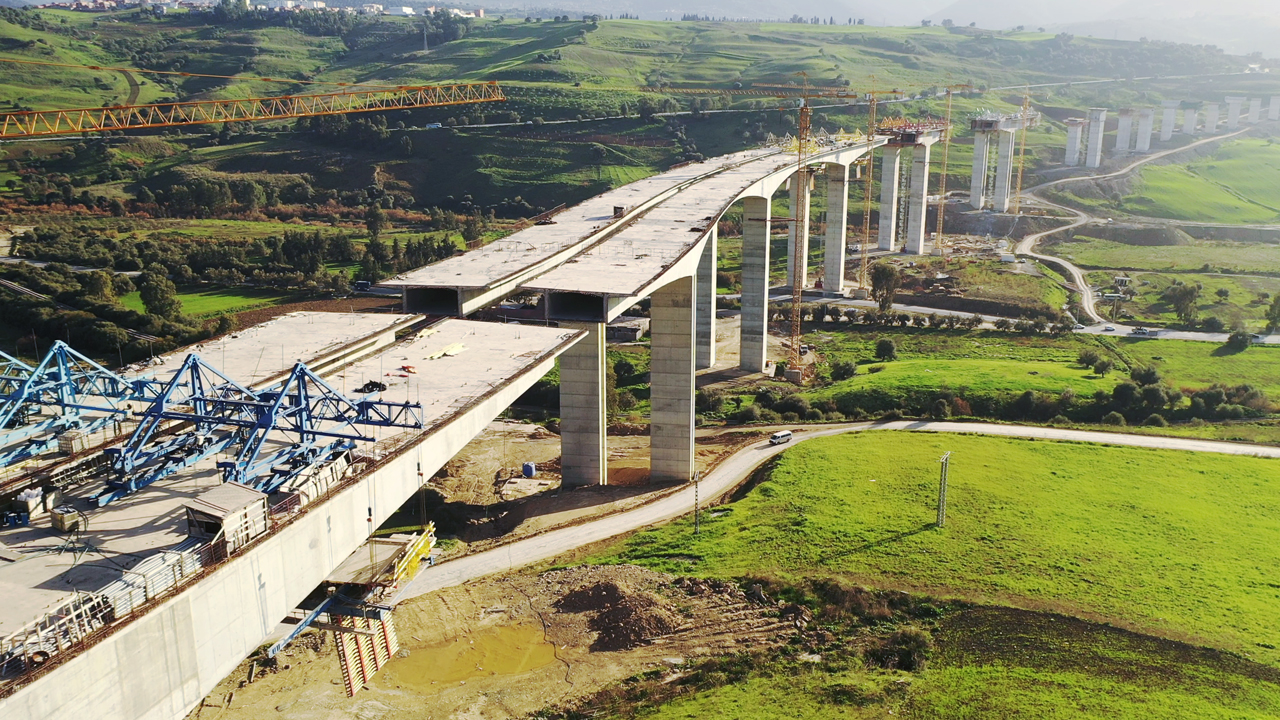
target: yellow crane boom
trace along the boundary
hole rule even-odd
[[[17,112],[0,115],[0,139],[39,137],[102,131],[157,128],[223,122],[248,122],[384,110],[404,109],[506,101],[503,92],[496,82],[414,86],[320,94],[291,95],[227,100],[207,100],[75,109]]]

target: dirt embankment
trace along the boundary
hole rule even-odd
[[[273,668],[256,662],[254,680],[247,683],[252,658],[229,676],[190,717],[205,720],[258,720],[265,717],[302,720],[354,717],[364,720],[415,718],[516,718],[537,710],[587,697],[609,684],[650,669],[678,667],[689,659],[776,646],[793,636],[796,622],[781,617],[778,606],[728,583],[678,578],[632,566],[594,566],[494,578],[431,594],[402,605],[394,614],[402,651],[354,698],[345,697],[332,638],[318,632],[307,634],[282,654]]]

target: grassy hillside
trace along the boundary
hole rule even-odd
[[[1077,235],[1072,241],[1053,244],[1054,252],[1084,268],[1103,268],[1133,270],[1152,270],[1184,272],[1208,267],[1236,272],[1280,273],[1280,246],[1272,243],[1205,240],[1186,245],[1160,246],[1143,246]]]
[[[783,455],[767,480],[721,512],[704,515],[699,536],[685,520],[638,534],[601,553],[599,560],[631,562],[679,573],[726,576],[760,575],[788,579],[816,576],[1070,613],[1227,649],[1274,666],[1280,664],[1280,635],[1271,619],[1280,595],[1267,570],[1280,561],[1279,487],[1274,460],[967,436],[870,432],[811,441]],[[947,528],[933,529],[939,455],[952,451]]]

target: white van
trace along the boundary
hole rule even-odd
[[[791,441],[793,434],[791,431],[784,430],[774,433],[770,438],[770,445],[776,445],[786,443]]]

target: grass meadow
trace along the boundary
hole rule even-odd
[[[228,312],[237,312],[280,304],[288,299],[288,296],[272,290],[244,288],[214,288],[216,289],[179,290],[178,298],[182,304],[183,314],[197,318],[204,318]],[[141,312],[146,311],[137,291],[121,296],[120,301],[124,307]]]

